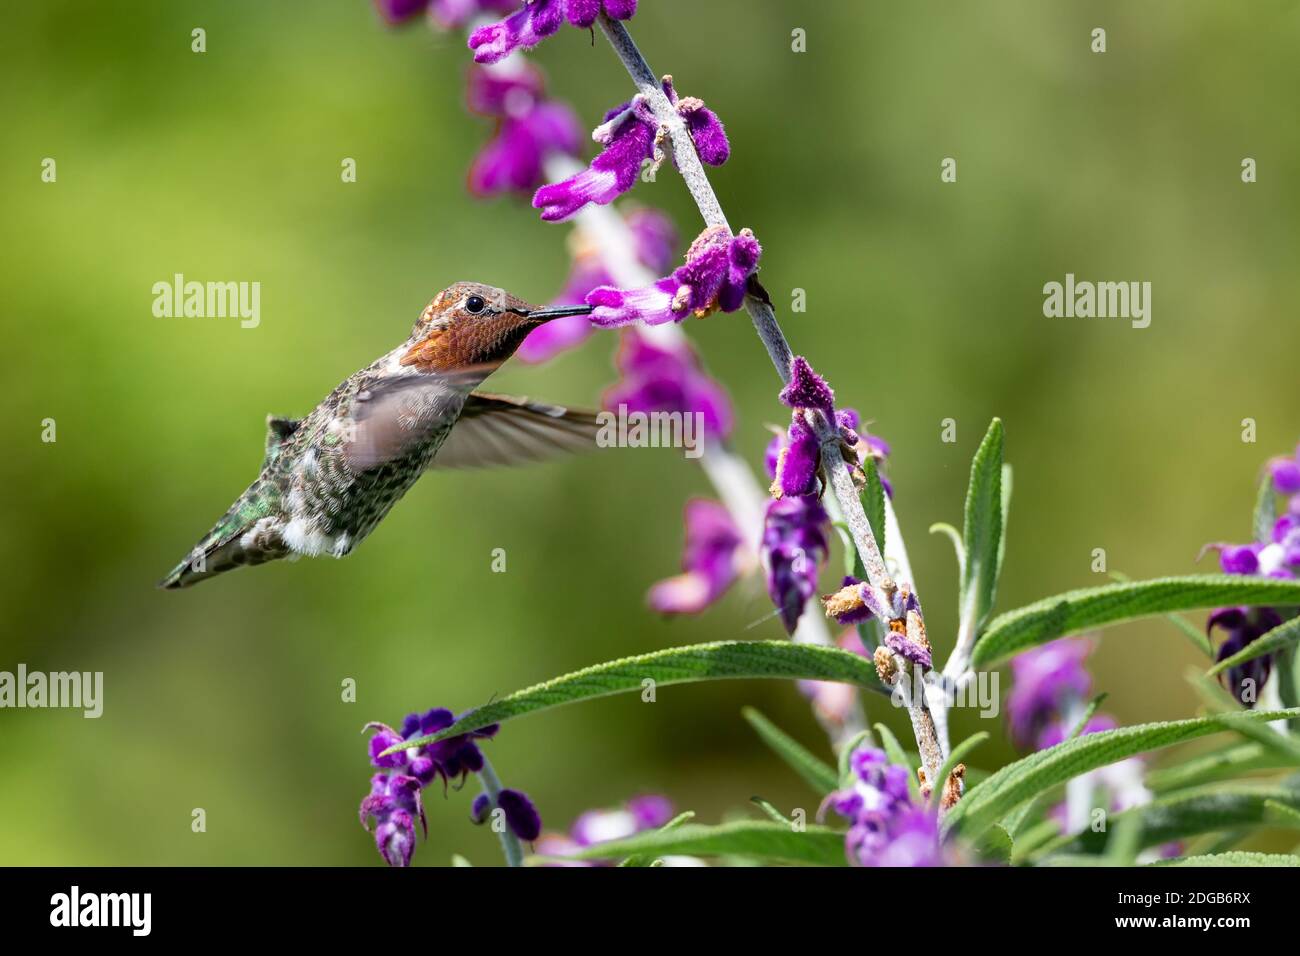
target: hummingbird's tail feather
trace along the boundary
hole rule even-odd
[[[285,557],[290,551],[281,534],[283,520],[276,516],[264,516],[245,522],[238,521],[239,515],[234,508],[231,513],[224,517],[158,585],[162,589],[180,589],[240,567],[254,565]]]

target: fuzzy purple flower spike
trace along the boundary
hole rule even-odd
[[[407,715],[400,731],[379,722],[370,722],[365,729],[374,731],[368,745],[372,765],[382,771],[371,778],[371,790],[358,809],[363,827],[373,830],[379,853],[390,866],[409,866],[415,846],[415,822],[418,818],[427,836],[427,825],[421,795],[423,788],[440,778],[445,788],[450,781],[462,782],[468,774],[484,772],[486,761],[476,742],[496,736],[498,725],[491,725],[433,743],[384,755],[384,751],[413,738],[430,735],[450,727],[457,718],[449,709],[435,708],[424,713]],[[540,817],[527,795],[515,790],[502,789],[497,796],[497,804],[503,811],[508,828],[521,840],[535,840],[541,829]],[[491,799],[484,793],[474,801],[470,817],[481,823],[491,808]]]

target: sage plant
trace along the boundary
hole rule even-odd
[[[1250,544],[1218,546],[1224,573],[1126,580],[1066,592],[994,615],[1012,492],[1002,422],[993,420],[973,459],[961,528],[939,523],[956,547],[958,624],[950,636],[929,631],[890,484],[881,472],[890,447],[861,424],[874,396],[856,381],[832,385],[790,347],[759,277],[760,259],[781,256],[781,237],[731,227],[704,170],[744,155],[714,110],[650,68],[628,31],[638,9],[634,0],[427,0],[378,0],[384,18],[396,24],[425,13],[436,29],[466,29],[473,61],[468,104],[495,124],[487,148],[471,163],[470,186],[477,195],[527,194],[545,222],[573,222],[574,266],[561,297],[586,299],[594,313],[536,331],[522,353],[538,362],[593,335],[618,327],[617,382],[604,395],[608,406],[701,415],[707,436],[700,464],[719,497],[688,502],[681,574],[650,587],[649,606],[657,612],[702,614],[743,576],[762,570],[774,611],[794,640],[721,640],[604,662],[495,699],[453,718],[444,710],[396,730],[373,724],[372,759],[380,770],[361,811],[375,821],[380,852],[389,863],[409,863],[425,783],[477,771],[485,781],[470,818],[502,810],[507,862],[521,863],[520,841],[536,838],[541,823],[527,798],[500,786],[474,739],[492,735],[500,723],[555,706],[658,684],[745,678],[785,679],[804,690],[831,739],[826,760],[753,709],[744,715],[763,741],[806,781],[817,801],[816,823],[755,797],[751,817],[714,824],[627,808],[584,819],[618,823],[544,837],[534,845],[537,863],[648,862],[668,858],[874,866],[1097,863],[1132,864],[1162,853],[1186,864],[1300,864],[1300,858],[1231,849],[1260,820],[1300,817],[1300,784],[1286,774],[1300,767],[1300,673],[1294,657],[1300,628],[1300,456],[1273,460],[1257,498]],[[1125,727],[1100,712],[1084,662],[1110,624],[1147,619],[1152,643],[1175,632],[1159,619],[1170,619],[1206,656],[1207,670],[1190,678],[1205,707],[1186,719]],[[743,423],[681,328],[685,322],[745,310],[775,369],[771,409],[787,420],[766,455],[769,492],[728,444]],[[540,71],[521,55],[539,55],[565,24],[598,32],[632,80],[621,102],[592,125],[596,155],[582,164],[569,108],[545,95]],[[1014,680],[1005,704],[1012,740],[1028,754],[1000,768],[980,765],[978,748],[998,726],[952,744],[948,719],[969,689],[1009,662]],[[657,212],[625,205],[644,169],[672,161],[703,222],[685,250]],[[862,703],[905,709],[913,739],[901,742],[883,721],[867,730]],[[1226,735],[1226,744],[1209,758],[1156,752],[1211,734]],[[1239,767],[1271,774],[1258,790],[1223,789],[1228,770]],[[1208,631],[1225,635],[1219,649],[1181,614],[1208,611]],[[1208,794],[1224,812],[1203,813]],[[830,569],[838,542],[844,566]]]

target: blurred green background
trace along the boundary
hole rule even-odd
[[[0,669],[104,671],[105,711],[98,721],[67,711],[0,710],[0,862],[31,864],[379,864],[354,815],[369,778],[361,724],[440,704],[459,710],[584,664],[682,643],[781,634],[756,581],[697,619],[659,620],[643,606],[646,586],[678,569],[683,499],[709,491],[701,472],[673,452],[625,451],[519,470],[427,476],[350,559],[271,564],[173,594],[153,587],[257,472],[267,413],[303,414],[341,379],[399,342],[430,295],[453,280],[475,278],[545,301],[563,284],[568,226],[545,225],[522,201],[477,202],[464,191],[465,169],[490,130],[461,107],[468,54],[460,36],[384,28],[367,2],[67,3],[9,4],[0,36],[3,358],[10,412],[3,417]],[[721,114],[734,154],[712,177],[734,226],[753,226],[765,246],[762,274],[792,341],[894,445],[889,468],[936,644],[945,652],[956,617],[952,548],[927,526],[960,519],[969,459],[991,415],[1004,417],[1016,488],[999,609],[1102,580],[1089,569],[1093,547],[1132,577],[1191,572],[1204,541],[1244,539],[1261,463],[1300,439],[1297,190],[1300,19],[1292,2],[910,3],[644,0],[631,29],[653,66]],[[713,821],[759,793],[785,807],[813,800],[740,721],[739,707],[752,702],[814,747],[823,740],[801,697],[785,683],[722,683],[662,689],[655,705],[620,696],[511,723],[486,750],[507,783],[528,790],[558,830],[583,809],[658,790]],[[1196,654],[1160,621],[1108,631],[1093,661],[1108,709],[1125,722],[1185,716],[1197,705],[1182,676]],[[739,412],[738,447],[756,463],[780,409],[770,363],[743,313],[688,324],[712,371],[730,386]],[[606,44],[567,27],[534,57],[589,127],[631,88]],[[1041,287],[1069,271],[1083,279],[1152,281],[1153,324],[1140,332],[1121,320],[1044,319]],[[245,331],[235,319],[155,319],[150,286],[180,271],[189,279],[262,282],[261,326]],[[495,389],[589,404],[612,379],[612,333],[544,366],[506,368]],[[430,836],[416,862],[497,862],[493,835],[465,823],[469,794],[430,795]],[[668,169],[632,196],[669,211],[689,238],[700,223],[678,178]],[[1001,733],[972,762],[996,766],[1012,755]],[[904,716],[873,700],[871,717],[905,730]],[[940,184],[939,162],[958,158],[958,183]],[[1108,53],[1089,52],[1092,27],[1108,29]],[[792,288],[807,289],[808,312],[788,314]],[[1259,182],[1240,182],[1244,156],[1258,160]],[[58,183],[40,182],[42,158],[57,159]],[[342,158],[357,159],[358,182],[340,183]],[[508,574],[489,572],[496,547],[508,551]],[[1257,419],[1258,444],[1241,442],[1244,417]],[[207,833],[190,832],[193,807],[207,810]],[[43,418],[57,419],[57,443],[40,442]],[[208,52],[191,53],[190,29],[202,26]],[[793,28],[807,30],[807,53],[790,52]],[[946,417],[958,421],[958,442],[939,441]],[[357,703],[340,701],[343,679],[357,680]],[[982,728],[961,712],[954,736]]]

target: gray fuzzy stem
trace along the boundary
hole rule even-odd
[[[499,805],[498,800],[503,787],[488,759],[483,757],[483,767],[478,773],[484,792],[488,797],[492,808],[496,809]],[[523,860],[523,849],[514,834],[506,824],[499,835],[507,867],[521,867]]]

